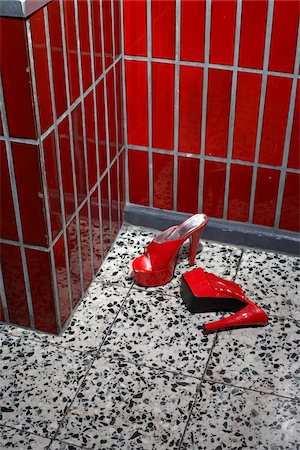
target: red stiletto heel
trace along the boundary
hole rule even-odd
[[[222,279],[213,274],[204,272],[200,267],[190,272],[185,273],[182,277],[181,286],[181,295],[189,311],[193,313],[225,311],[236,312],[230,316],[202,326],[205,333],[222,330],[248,326],[265,326],[268,322],[268,317],[264,311],[254,303],[247,299],[244,292],[236,283]]]
[[[178,226],[173,226],[156,236],[150,244],[145,249],[145,254],[135,259],[132,264],[134,278],[137,283],[143,286],[159,286],[168,283],[173,277],[178,251],[184,242],[190,238],[191,243],[190,248],[190,254],[189,259],[190,265],[194,264],[198,245],[201,234],[208,220],[206,214],[195,214]]]

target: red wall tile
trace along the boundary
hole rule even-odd
[[[121,13],[120,8],[121,10],[121,5],[120,0],[115,0],[113,1],[114,13],[114,30],[115,50],[115,58],[117,58],[121,53],[121,16],[120,18]]]
[[[282,160],[282,155],[284,146],[285,134],[291,91],[292,80],[287,78],[283,78],[276,76],[268,76],[264,115],[262,133],[260,152],[259,162],[263,164],[280,165]]]
[[[238,74],[237,85],[236,104],[234,128],[233,149],[233,158],[236,159],[248,161],[254,161],[259,108],[260,99],[261,83],[262,76],[259,74],[240,72]]]
[[[29,65],[29,60],[27,48],[27,43],[25,21],[17,19],[5,18],[0,18],[0,41],[1,49],[0,53],[1,71],[8,124],[10,136],[14,136],[28,138],[35,138],[37,134],[36,129],[32,94],[30,74],[27,69]]]
[[[210,51],[210,63],[232,65],[234,56],[234,41],[235,35],[236,13],[236,0],[212,0],[211,19],[211,28]]]
[[[73,306],[75,306],[78,302],[81,297],[82,291],[81,293],[80,272],[79,249],[78,245],[76,219],[74,219],[67,228],[66,232],[67,234],[67,240],[69,259],[70,274],[71,282],[72,296]]]
[[[203,205],[203,211],[206,215],[219,218],[223,217],[224,195],[226,172],[226,164],[212,161],[205,161],[204,176],[204,182]]]
[[[253,168],[249,166],[236,164],[232,164],[230,171],[230,182],[229,189],[228,208],[227,219],[232,220],[244,222],[248,221],[249,211],[250,196],[251,190],[252,176]]]
[[[198,159],[192,158],[178,157],[178,182],[177,207],[178,211],[186,212],[191,213],[196,213],[198,209],[198,194],[199,174],[199,170],[200,160]]]
[[[0,237],[13,240],[18,241],[18,237],[13,203],[7,159],[5,142],[0,141],[0,160],[1,164],[0,189],[0,206],[1,216],[2,220],[0,220]]]
[[[125,54],[129,55],[146,56],[147,54],[147,40],[146,42],[147,35],[146,12],[146,0],[125,0],[124,3],[124,40]]]
[[[111,210],[112,224],[112,239],[114,240],[119,230],[118,227],[118,187],[117,166],[117,162],[115,162],[112,167],[110,171],[110,185],[111,199],[110,197],[111,202],[110,206]]]
[[[175,57],[175,0],[164,1],[156,0],[151,2],[152,14],[152,57],[174,59]]]
[[[226,157],[227,153],[228,136],[229,118],[230,108],[231,92],[232,72],[223,70],[211,69],[209,71],[208,88],[207,111],[206,136],[206,154],[222,157]]]
[[[91,205],[91,227],[93,246],[93,255],[94,271],[96,272],[99,268],[101,264],[102,260],[102,249],[100,236],[101,236],[102,231],[100,227],[99,210],[100,206],[98,202],[98,190],[99,190],[98,186],[91,196],[90,207]]]
[[[241,31],[240,38],[239,61],[239,66],[253,68],[262,69],[263,65],[264,50],[268,3],[267,0],[249,0],[247,1],[243,1],[242,6]]]
[[[74,152],[76,172],[77,193],[78,199],[78,206],[85,199],[87,194],[86,185],[86,174],[84,153],[83,134],[82,120],[82,116],[81,103],[72,111],[73,136],[74,148]]]
[[[135,145],[148,146],[148,117],[147,82],[147,65],[145,62],[135,61],[126,61],[125,65],[126,71],[126,90],[128,139],[129,144]]]
[[[112,161],[116,154],[116,120],[115,116],[114,81],[114,77],[113,70],[110,70],[106,77],[107,89],[108,116],[109,133],[110,151],[110,160]]]
[[[294,69],[294,62],[296,51],[299,17],[299,2],[291,0],[292,1],[287,0],[283,1],[274,1],[274,11],[272,31],[269,64],[269,70],[293,73]]]
[[[88,169],[89,189],[91,189],[95,184],[97,180],[97,173],[96,150],[95,132],[94,109],[94,105],[93,92],[90,92],[86,98],[84,99],[85,113],[86,138],[87,142],[87,151]]]
[[[105,63],[105,67],[107,68],[113,61],[113,52],[112,29],[112,24],[111,5],[111,1],[109,0],[103,0],[102,3],[103,18],[104,36],[104,41]]]
[[[291,231],[300,232],[300,209],[300,175],[296,173],[287,173],[286,176],[284,193],[279,227]]]
[[[181,39],[180,44],[181,60],[203,62],[204,60],[204,50],[205,28],[205,2],[197,0],[181,1]]]
[[[23,272],[21,256],[19,247],[11,245],[0,244],[0,253],[1,265],[4,283],[10,321],[12,323],[24,326],[29,326],[29,316],[26,297],[26,293]]]
[[[153,206],[157,208],[168,209],[173,209],[173,171],[174,163],[173,156],[169,155],[154,153],[153,156]]]
[[[129,197],[131,203],[139,204],[147,206],[149,205],[149,186],[148,163],[148,152],[133,150],[129,149],[128,155],[128,159],[129,187]]]
[[[200,153],[201,128],[202,106],[202,93],[203,69],[194,67],[182,66],[180,68],[180,86],[179,90],[180,94],[179,103],[179,152]]]
[[[120,204],[120,223],[124,222],[123,221],[123,209],[125,205],[125,175],[126,171],[125,166],[125,160],[124,151],[122,151],[119,158],[118,157],[119,169],[119,184]]]
[[[68,282],[66,261],[65,250],[64,238],[62,235],[55,244],[53,248],[54,254],[56,272],[56,276],[60,308],[60,312],[62,325],[64,325],[70,316],[71,312],[70,306],[70,302],[68,286]]]
[[[293,121],[290,144],[288,164],[288,168],[300,169],[300,151],[299,153],[300,144],[299,140],[300,134],[300,126],[299,128],[300,122],[300,81],[298,80],[294,114]]]
[[[123,98],[122,81],[123,83],[122,71],[121,62],[118,62],[116,66],[116,92],[117,110],[118,132],[118,151],[123,147],[124,143],[124,131],[123,110]]]
[[[105,116],[104,90],[104,80],[97,84],[96,89],[97,114],[97,116],[98,141],[99,161],[100,167],[100,175],[106,170],[107,166],[107,160],[106,139]]]
[[[82,263],[83,273],[84,289],[86,289],[90,283],[92,279],[91,259],[91,255],[89,235],[89,229],[88,208],[86,202],[81,209],[79,214],[80,228],[81,250]]]
[[[109,205],[108,182],[108,175],[106,175],[100,183],[101,201],[102,226],[103,249],[103,258],[104,258],[109,250],[110,246],[110,224]]]
[[[279,178],[280,176],[280,172],[275,170],[263,168],[258,168],[256,187],[255,201],[253,219],[253,223],[261,225],[270,226],[274,226],[274,222],[277,198]]]
[[[81,0],[77,2],[78,6],[79,29],[80,43],[80,48],[82,69],[83,91],[86,91],[92,82],[91,63],[91,55],[89,35],[89,24],[88,17],[87,0]]]
[[[99,0],[92,0],[91,3],[92,20],[93,42],[93,47],[94,55],[95,79],[96,79],[101,75],[103,71],[102,56],[102,45],[101,28],[100,15]]]
[[[153,129],[152,143],[154,148],[173,150],[174,144],[174,65],[172,64],[152,63],[152,131]]]
[[[67,2],[63,2],[64,8],[64,14],[66,37],[67,54],[68,62],[68,66],[69,82],[71,102],[72,103],[78,98],[80,93],[79,84],[78,58],[77,49],[76,32],[75,21],[74,0],[68,0]]]

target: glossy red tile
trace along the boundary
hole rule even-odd
[[[107,158],[106,139],[105,116],[104,90],[104,81],[102,80],[96,87],[96,91],[97,113],[97,118],[98,140],[99,161],[100,169],[100,175],[106,170],[107,166]]]
[[[60,151],[60,156],[62,175],[62,179],[64,196],[65,218],[67,222],[75,210],[75,201],[73,179],[72,162],[70,137],[68,117],[67,117],[59,124],[58,128]]]
[[[206,147],[205,152],[206,154],[220,157],[226,157],[227,153],[229,118],[230,108],[231,92],[232,72],[223,70],[213,69],[209,69],[208,87],[207,110],[206,133]]]
[[[97,170],[96,149],[95,130],[94,109],[94,105],[93,92],[90,92],[84,100],[85,112],[85,121],[86,133],[87,149],[88,171],[88,175],[89,189],[91,189],[95,184],[97,180]]]
[[[286,128],[290,97],[292,80],[288,78],[284,78],[276,76],[268,76],[265,105],[262,132],[260,151],[259,162],[263,164],[277,165],[281,165],[283,152]]]
[[[13,240],[18,241],[18,236],[15,217],[10,180],[6,150],[5,142],[0,141],[0,164],[1,168],[0,185],[0,209],[1,213],[0,228],[0,237]]]
[[[271,169],[262,168],[258,168],[256,187],[254,210],[253,219],[253,223],[256,224],[273,227],[274,223],[279,181],[280,175],[280,171],[275,170]]]
[[[300,232],[300,175],[297,173],[291,173],[287,172],[286,175],[284,194],[283,199],[281,211],[281,215],[279,227],[283,229],[296,232]]]
[[[87,0],[81,0],[77,2],[78,8],[78,19],[79,25],[80,47],[82,71],[83,91],[86,91],[92,83],[91,60],[91,54],[89,34],[89,30],[88,9]]]
[[[230,171],[230,182],[229,189],[228,206],[227,219],[232,220],[244,222],[248,221],[249,213],[250,196],[251,190],[252,176],[253,168],[250,166],[236,164],[232,164]]]
[[[236,7],[237,5],[236,0],[212,0],[211,17],[211,27],[210,50],[210,55],[209,59],[210,63],[219,64],[232,65],[234,56],[234,44],[236,20]]]
[[[103,259],[108,252],[110,248],[110,220],[109,205],[108,182],[108,174],[103,179],[100,184],[101,200],[101,204],[102,226],[102,231],[103,253]]]
[[[14,136],[26,138],[35,138],[37,135],[33,102],[30,74],[28,70],[29,62],[27,47],[27,43],[25,21],[17,19],[7,18],[0,18],[0,50],[1,72],[9,132],[10,136]]]
[[[8,308],[9,317],[11,323],[27,327],[30,325],[26,296],[25,284],[24,280],[21,256],[19,247],[11,245],[1,244],[0,242],[0,254],[1,266],[3,277],[5,292]]]
[[[114,75],[113,70],[110,70],[106,77],[107,94],[108,112],[109,139],[110,155],[110,161],[112,161],[116,154],[116,124],[115,109],[114,86]]]
[[[239,66],[260,69],[262,69],[263,65],[266,25],[267,18],[268,0],[247,0],[242,2],[242,11],[239,54]]]
[[[126,96],[128,139],[128,144],[135,145],[148,146],[148,96],[147,91],[148,87],[147,82],[147,63],[138,61],[125,61],[126,79]]]
[[[146,0],[125,0],[124,3],[124,40],[125,54],[130,55],[143,56],[147,56],[147,37]]]
[[[100,15],[99,0],[92,0],[91,3],[92,20],[93,42],[93,48],[94,52],[93,56],[94,58],[95,76],[95,80],[101,75],[103,71],[102,56],[102,45],[101,28]]]
[[[148,153],[143,151],[133,150],[129,149],[128,156],[129,190],[129,195],[130,203],[138,204],[142,205],[149,206],[149,185],[148,162]]]
[[[58,176],[56,153],[56,149],[55,136],[53,131],[43,142],[44,150],[44,154],[46,174],[49,203],[50,216],[52,232],[52,239],[56,238],[55,237],[62,228],[62,217],[60,201],[60,196]]]
[[[204,50],[205,28],[205,1],[199,0],[181,1],[181,31],[180,44],[181,60],[189,61],[204,62]]]
[[[92,272],[91,263],[91,254],[89,234],[89,228],[88,207],[86,202],[81,209],[79,214],[80,228],[81,252],[82,263],[83,275],[84,289],[88,289],[87,288],[91,281],[93,276]]]
[[[71,281],[72,297],[73,307],[77,304],[81,297],[82,293],[81,289],[80,272],[79,248],[77,236],[77,226],[76,219],[75,217],[69,225],[66,230],[67,236],[67,241],[69,260],[70,275]]]
[[[103,0],[102,3],[103,18],[104,38],[105,65],[106,69],[113,61],[113,47],[112,32],[113,34],[112,25],[111,2],[111,0]]]
[[[224,195],[226,172],[226,164],[212,161],[205,161],[204,172],[204,182],[203,205],[203,212],[207,215],[212,217],[223,218]]]
[[[293,73],[294,69],[294,63],[296,52],[299,17],[299,2],[292,0],[287,0],[283,1],[278,1],[274,2],[274,10],[269,62],[269,70],[284,72]]]
[[[54,0],[48,4],[48,12],[49,30],[51,46],[51,52],[52,66],[54,89],[56,112],[57,117],[60,117],[67,108],[67,101],[66,92],[65,77],[63,53],[62,34],[60,18],[60,9],[58,0]]]
[[[162,149],[173,150],[174,144],[174,65],[172,64],[152,63],[152,132],[153,130],[152,143],[153,147]]]
[[[173,179],[174,159],[172,155],[168,155],[155,153],[153,155],[153,206],[157,208],[166,209],[173,209]]]
[[[200,153],[201,127],[202,107],[203,73],[203,69],[195,67],[181,66],[180,71],[179,106],[179,152]]]
[[[72,112],[73,137],[74,151],[77,189],[78,205],[80,205],[85,198],[87,194],[86,179],[87,174],[86,173],[85,164],[84,149],[83,136],[82,117],[82,113],[81,104],[79,104]]]
[[[234,127],[233,147],[232,154],[234,159],[249,161],[254,161],[259,109],[262,76],[260,74],[240,72],[238,74],[237,84],[236,105]]]
[[[300,133],[300,81],[298,80],[296,97],[292,129],[291,134],[290,147],[289,151],[288,166],[289,168],[300,169],[300,151],[299,153],[300,143],[299,141]]]
[[[197,213],[198,209],[198,196],[199,176],[199,172],[200,160],[194,158],[178,157],[178,178],[177,201],[177,210],[181,212],[193,213]]]
[[[24,242],[28,244],[35,244],[44,246],[48,246],[48,239],[44,211],[43,190],[41,180],[41,172],[39,158],[39,151],[37,146],[18,143],[12,143],[12,150],[20,210],[22,225]]]
[[[110,204],[112,223],[112,240],[114,240],[119,230],[118,229],[118,185],[117,166],[117,162],[115,162],[112,167],[110,171]]]
[[[52,281],[50,261],[50,257],[49,253],[26,248],[26,256],[30,286],[31,295],[34,313],[35,325],[38,330],[47,332],[56,333],[59,331],[56,321],[53,290],[52,287]]]
[[[78,98],[80,93],[79,82],[78,57],[77,49],[76,30],[75,21],[74,0],[70,0],[63,2],[64,10],[64,16],[66,36],[67,55],[68,61],[68,70],[71,104]]]
[[[119,178],[119,185],[120,205],[120,222],[122,225],[123,221],[123,211],[125,204],[125,175],[126,171],[125,166],[125,154],[123,150],[118,159],[119,169],[119,174],[118,172]]]
[[[55,244],[53,248],[54,254],[56,277],[58,293],[60,309],[60,313],[62,326],[64,325],[70,316],[71,312],[71,306],[68,287],[67,265],[66,262],[65,247],[64,236],[62,235]]]
[[[100,207],[98,199],[99,191],[98,186],[93,193],[90,198],[91,214],[91,230],[92,234],[93,252],[93,256],[94,270],[96,273],[101,264],[102,260],[102,254],[101,235],[102,231],[100,226],[99,209]]]
[[[152,30],[152,56],[158,58],[175,59],[175,12],[176,4],[174,0],[163,1],[157,0],[151,2]]]
[[[115,58],[117,58],[121,53],[121,19],[120,15],[121,13],[120,8],[121,10],[121,5],[120,0],[115,0],[113,1],[114,15],[114,30],[115,50]]]
[[[124,128],[123,123],[124,125],[123,114],[123,101],[122,80],[122,71],[121,62],[119,62],[116,66],[116,91],[117,111],[118,133],[118,152],[123,147],[124,143]]]

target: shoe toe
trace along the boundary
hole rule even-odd
[[[132,266],[134,271],[151,271],[152,269],[151,263],[150,260],[147,255],[144,255],[140,256],[133,261]]]

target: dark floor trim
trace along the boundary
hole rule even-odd
[[[300,255],[300,245],[299,234],[295,233],[276,230],[270,228],[236,222],[225,221],[216,219],[210,219],[205,229],[202,236],[205,239],[242,246],[258,248],[287,254]],[[163,230],[175,224],[180,223],[190,216],[190,214],[181,213],[140,206],[131,204],[126,204],[124,211],[124,219],[127,223],[152,228],[159,230]]]

